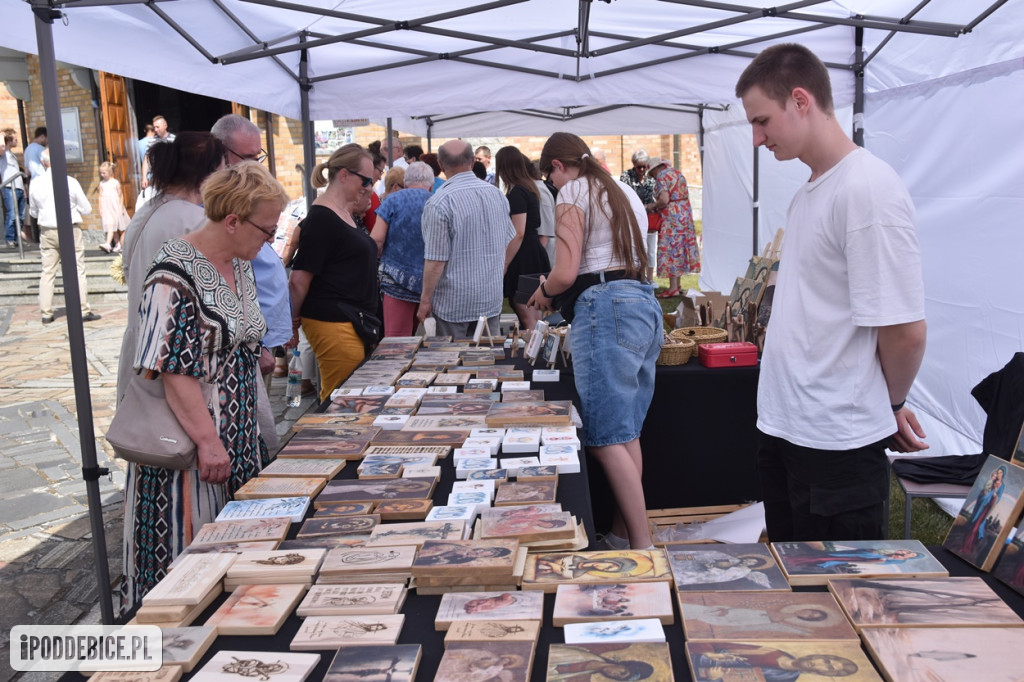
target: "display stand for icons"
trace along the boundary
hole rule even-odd
[[[477,323],[473,336],[473,343],[479,347],[485,331],[488,345],[493,348],[493,340],[486,316],[480,316]]]
[[[529,360],[531,367],[535,365],[543,346],[544,337],[549,327],[547,322],[540,320],[532,331],[524,353],[524,357]]]

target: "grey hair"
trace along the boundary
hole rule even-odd
[[[635,151],[631,158],[633,165],[643,164],[647,164],[650,159],[649,154],[645,150],[642,149]]]
[[[452,140],[445,143],[439,147],[438,156],[438,160],[443,169],[456,168],[470,168],[474,161],[474,155],[472,147],[469,143],[461,140]],[[457,146],[452,142],[459,142],[464,146],[456,153],[452,148]]]
[[[428,189],[433,186],[434,178],[434,174],[430,166],[423,162],[418,161],[412,163],[405,169],[404,182],[407,188],[414,186]]]
[[[261,132],[258,126],[257,126],[248,119],[238,114],[227,114],[216,121],[210,131],[212,135],[222,142],[231,142],[237,135],[252,135],[261,136]]]

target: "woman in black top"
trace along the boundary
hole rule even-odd
[[[529,161],[516,147],[508,146],[499,150],[495,157],[496,174],[505,189],[510,208],[510,218],[517,232],[507,251],[513,255],[506,268],[503,286],[503,293],[517,314],[521,328],[533,329],[540,317],[539,310],[514,301],[520,275],[545,274],[550,271],[550,264],[546,251],[539,238],[538,229],[541,223],[540,205],[538,189],[528,170]]]
[[[316,200],[302,223],[297,254],[293,260],[289,286],[292,308],[293,337],[289,345],[297,345],[297,334],[300,323],[316,355],[321,375],[320,399],[325,400],[365,357],[365,346],[352,324],[352,317],[362,312],[376,317],[378,309],[377,266],[377,245],[367,233],[357,227],[351,210],[364,202],[373,185],[373,166],[370,154],[358,144],[347,144],[335,151],[327,162],[318,164],[312,173],[312,185],[327,188]]]

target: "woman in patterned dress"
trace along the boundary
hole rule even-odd
[[[212,174],[201,188],[207,222],[200,230],[167,241],[157,254],[146,281],[139,312],[141,320],[135,358],[135,370],[162,376],[169,406],[197,445],[197,469],[180,471],[130,464],[126,483],[124,525],[124,577],[122,587],[122,612],[130,610],[165,574],[170,563],[188,544],[203,524],[212,521],[237,489],[261,470],[269,458],[257,426],[258,357],[266,326],[259,307],[250,261],[274,235],[278,218],[288,199],[283,187],[258,162],[248,161]],[[208,407],[199,382],[212,383],[216,399]]]
[[[669,278],[669,288],[657,295],[660,299],[680,295],[680,275],[700,272],[700,253],[685,178],[681,172],[671,167],[667,159],[653,158],[648,174],[655,179],[654,197],[656,209],[660,211],[663,218],[659,238],[658,276]]]

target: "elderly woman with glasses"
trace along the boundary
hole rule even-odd
[[[273,228],[289,198],[283,188],[258,162],[248,161],[213,173],[202,185],[203,225],[182,237],[169,239],[158,251],[149,270],[137,314],[140,321],[138,340],[131,353],[136,372],[161,376],[169,407],[198,448],[196,469],[176,470],[130,463],[125,485],[123,611],[127,611],[166,574],[169,564],[182,551],[202,525],[213,520],[238,489],[270,461],[257,421],[258,359],[266,325],[257,299],[251,261],[273,236]]]
[[[298,250],[293,260],[289,286],[292,305],[293,338],[288,345],[295,347],[300,324],[315,353],[321,372],[320,400],[325,399],[365,358],[366,346],[357,331],[360,316],[377,317],[379,304],[377,276],[377,244],[367,233],[357,227],[353,212],[366,203],[368,193],[372,191],[374,169],[370,153],[353,142],[336,150],[326,162],[317,165],[312,174],[313,187],[326,187],[301,223]]]
[[[632,168],[628,169],[621,174],[620,181],[629,186],[635,191],[643,204],[647,215],[647,235],[646,240],[648,259],[648,266],[647,277],[649,281],[654,281],[657,258],[659,231],[662,223],[662,219],[656,208],[654,190],[655,182],[653,177],[646,174],[649,169],[650,157],[645,150],[639,149],[632,156]]]
[[[153,145],[149,152],[152,171],[151,185],[156,189],[156,195],[136,211],[122,238],[122,265],[127,284],[128,318],[120,352],[117,383],[117,401],[121,400],[132,372],[140,322],[138,313],[146,278],[155,256],[167,240],[183,236],[202,227],[206,221],[200,187],[206,178],[223,165],[226,153],[222,143],[212,133],[187,131],[178,134],[174,141]]]

